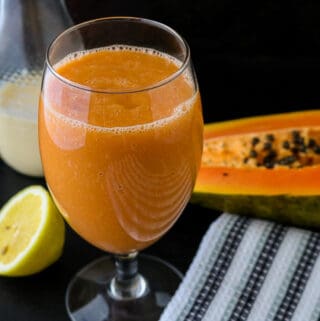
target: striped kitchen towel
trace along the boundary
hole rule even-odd
[[[280,225],[275,223],[228,214],[223,214],[218,220],[213,223],[206,234],[183,282],[161,317],[160,321],[292,321],[320,321],[320,234],[305,230]]]

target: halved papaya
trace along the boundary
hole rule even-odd
[[[204,136],[204,148],[201,167],[197,179],[192,198],[193,202],[218,210],[264,218],[305,227],[320,227],[320,110],[313,110],[246,118],[205,125]]]

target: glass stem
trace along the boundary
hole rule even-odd
[[[109,293],[114,299],[121,300],[127,300],[140,298],[148,293],[149,289],[147,282],[138,272],[138,261],[137,259],[138,253],[134,252],[126,255],[115,255],[116,274],[111,281],[109,285]]]

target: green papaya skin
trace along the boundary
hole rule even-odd
[[[320,196],[314,195],[307,196],[275,195],[268,196],[266,195],[241,195],[237,194],[231,195],[217,194],[194,192],[191,199],[191,203],[198,204],[205,207],[224,212],[226,212],[271,220],[284,224],[320,230]]]

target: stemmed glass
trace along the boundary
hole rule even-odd
[[[128,17],[111,17],[85,22],[68,29],[58,36],[48,49],[39,107],[39,136],[41,157],[48,186],[56,203],[69,225],[84,239],[99,248],[113,254],[94,261],[77,273],[67,289],[66,301],[68,313],[72,320],[80,321],[135,320],[157,320],[181,281],[181,273],[168,263],[150,256],[139,255],[139,270],[137,261],[138,252],[154,243],[175,223],[191,196],[201,158],[203,125],[200,96],[188,45],[179,34],[166,25],[147,19]]]

